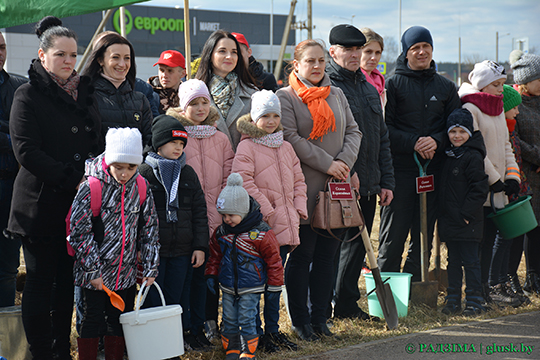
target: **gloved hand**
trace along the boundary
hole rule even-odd
[[[504,190],[506,195],[508,196],[515,195],[517,196],[520,190],[520,187],[519,182],[513,179],[509,179],[504,183],[505,187]]]
[[[505,190],[505,184],[499,180],[490,186],[490,190],[494,192],[495,193],[501,192]]]
[[[209,276],[206,281],[207,287],[211,293],[215,295],[217,294],[216,289],[216,280],[215,276]]]
[[[272,302],[276,302],[279,304],[280,297],[281,293],[281,291],[274,292],[272,291],[266,291],[265,294],[265,301]]]

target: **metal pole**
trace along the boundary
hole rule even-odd
[[[313,30],[312,23],[312,0],[308,0],[307,3],[308,7],[307,12],[308,22],[307,27],[308,35],[307,39],[311,39],[313,38],[312,33],[312,28]]]
[[[120,32],[123,37],[126,37],[125,18],[125,6],[124,8],[123,6],[119,8],[120,12]]]
[[[113,9],[109,9],[105,14],[102,19],[95,32],[93,36],[85,50],[79,63],[76,68],[77,73],[78,71],[79,73],[86,63],[87,60],[90,54],[93,49],[93,43],[97,35],[101,33],[105,25],[112,15],[113,13]]]
[[[271,72],[273,68],[273,0],[271,0],[271,5],[270,24],[270,62],[269,71]]]
[[[289,14],[286,23],[282,39],[280,51],[276,65],[274,71],[275,80],[279,80],[279,76],[281,72],[282,64],[286,46],[290,31],[291,27],[292,20],[294,13],[297,0],[291,0],[291,6]]]
[[[398,37],[398,42],[400,41],[401,37],[401,27],[402,9],[402,2],[403,1],[399,0],[399,10],[398,27],[398,32],[399,30]]]
[[[498,47],[499,39],[498,30],[496,33],[496,54],[495,59],[498,64],[498,52],[499,54]]]
[[[462,82],[461,67],[461,37],[459,37],[459,48],[458,52],[459,56],[458,63],[458,86],[461,86]]]
[[[191,77],[191,56],[190,37],[189,14],[189,0],[184,0],[184,26],[185,48],[186,70],[186,78],[188,81]]]

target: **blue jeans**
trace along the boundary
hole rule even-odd
[[[260,293],[254,293],[243,294],[237,298],[234,295],[223,292],[222,298],[223,312],[223,326],[222,333],[227,334],[234,334],[239,333],[244,336],[257,334],[255,320],[260,299]]]
[[[446,243],[448,251],[448,264],[447,268],[449,287],[448,286],[449,293],[453,292],[461,294],[463,274],[462,267],[465,271],[466,283],[466,293],[479,292],[482,290],[481,283],[481,277],[479,251],[480,243],[472,241],[448,241]]]
[[[6,238],[3,234],[3,230],[7,227],[9,217],[12,195],[14,179],[5,179],[0,181],[0,307],[14,306],[16,286],[16,277],[18,272],[21,244],[20,240]]]
[[[191,329],[190,301],[190,291],[193,271],[190,255],[174,257],[160,257],[160,263],[158,267],[158,276],[156,280],[162,290],[167,305],[179,304],[182,308],[182,317],[183,329],[186,331]],[[151,286],[143,307],[153,307],[162,305],[161,299],[155,286]]]

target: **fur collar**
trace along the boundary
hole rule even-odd
[[[184,126],[196,126],[191,120],[187,118],[183,115],[179,113],[183,110],[180,107],[176,108],[169,108],[165,114],[175,118]],[[209,114],[207,117],[200,125],[206,125],[215,126],[216,122],[219,120],[220,116],[217,109],[211,105]]]
[[[260,138],[268,134],[263,130],[258,128],[253,121],[249,113],[240,117],[237,121],[237,128],[240,133],[248,136],[252,138]],[[273,133],[283,130],[281,122],[278,127]]]

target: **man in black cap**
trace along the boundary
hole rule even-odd
[[[380,98],[376,88],[367,81],[360,68],[360,62],[362,47],[365,43],[366,39],[362,32],[352,25],[338,25],[331,29],[329,37],[331,46],[329,52],[332,58],[326,67],[326,71],[330,78],[333,85],[342,89],[346,96],[355,119],[361,131],[364,135],[359,151],[357,160],[353,167],[351,180],[352,186],[359,190],[361,197],[360,202],[365,219],[368,232],[371,233],[378,195],[382,206],[390,204],[393,198],[394,180],[389,137],[388,131],[384,121]],[[334,316],[344,318],[355,318],[366,320],[371,318],[356,304],[360,297],[358,286],[358,281],[366,253],[361,236],[354,240],[341,244],[335,290],[335,299]],[[347,234],[347,238],[353,238],[358,232],[359,228],[351,228]]]
[[[402,271],[413,274],[413,281],[421,281],[420,242],[420,214],[419,197],[416,191],[416,179],[419,175],[419,169],[413,157],[415,152],[422,165],[428,162],[427,173],[434,175],[435,184],[434,191],[427,194],[428,247],[431,245],[437,213],[436,198],[438,189],[437,184],[447,143],[446,122],[448,115],[455,109],[462,106],[454,83],[436,73],[435,63],[432,59],[433,41],[429,30],[420,26],[414,26],[405,31],[401,40],[404,52],[397,58],[396,73],[386,83],[387,92],[386,119],[390,137],[396,183],[392,204],[382,207],[381,216],[378,266],[382,272],[400,272],[402,257],[405,242],[410,231],[410,243],[406,262]]]

